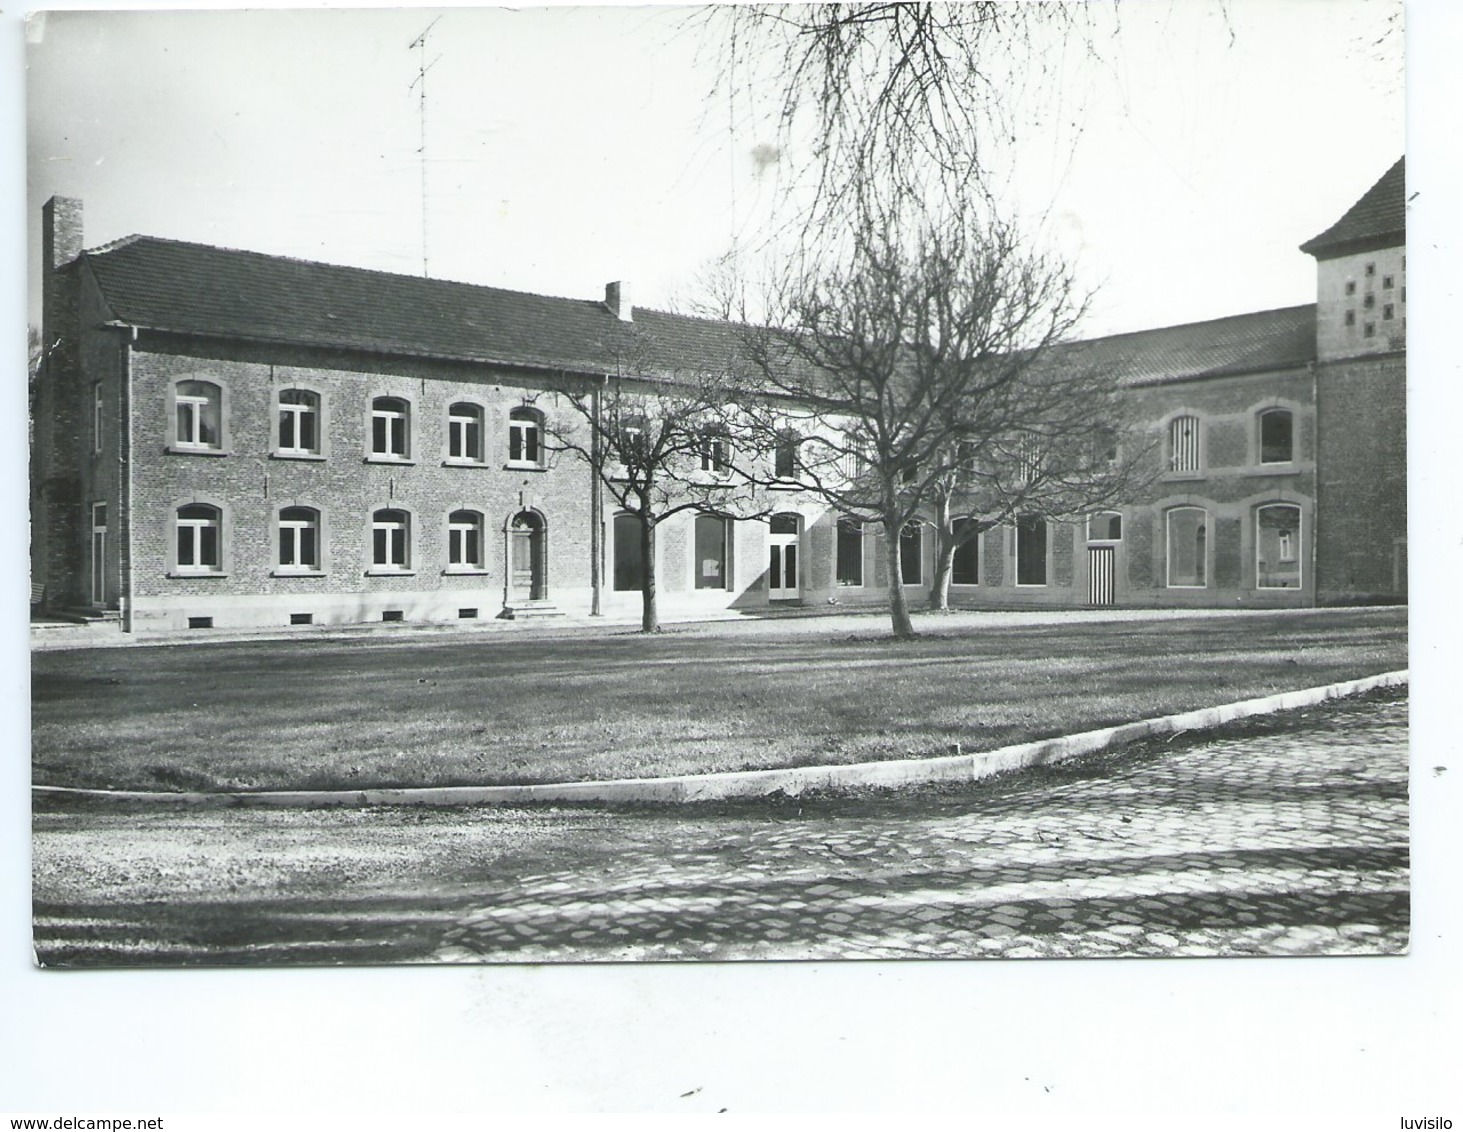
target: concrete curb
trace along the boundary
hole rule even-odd
[[[33,792],[42,796],[127,801],[274,806],[499,805],[552,802],[697,802],[764,796],[779,792],[792,796],[811,790],[847,787],[894,787],[931,783],[972,781],[1015,770],[1056,763],[1116,747],[1145,737],[1208,729],[1243,718],[1311,706],[1326,700],[1409,683],[1409,671],[1404,669],[1368,677],[1012,746],[986,752],[904,760],[650,778],[525,785],[370,789],[329,791],[186,792],[117,791],[33,785]]]

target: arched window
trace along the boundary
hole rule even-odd
[[[195,380],[177,382],[175,389],[175,442],[177,447],[207,450],[217,450],[223,447],[222,418],[222,392],[219,386],[211,382]]]
[[[451,404],[448,413],[448,459],[455,461],[473,463],[485,462],[483,416],[483,409],[476,404],[465,402]]]
[[[1301,528],[1301,509],[1292,504],[1269,504],[1256,509],[1256,583],[1258,588],[1299,588],[1302,584]]]
[[[695,565],[695,589],[725,589],[730,587],[729,568],[729,522],[720,516],[698,514],[695,519],[694,530]]]
[[[449,567],[461,570],[480,570],[484,568],[483,515],[476,511],[463,509],[451,512],[448,517],[448,559]]]
[[[1258,419],[1259,433],[1260,464],[1290,463],[1294,458],[1293,415],[1289,410],[1276,408],[1262,412]]]
[[[200,573],[220,572],[221,568],[222,518],[220,509],[211,505],[195,503],[179,507],[176,513],[176,567],[179,572]]]
[[[923,578],[923,524],[916,520],[905,524],[900,533],[901,583],[905,585],[920,585]]]
[[[538,411],[527,407],[518,407],[509,414],[508,463],[524,467],[542,467],[542,416]]]
[[[1186,506],[1170,509],[1166,515],[1166,543],[1167,587],[1172,588],[1204,588],[1207,584],[1208,520],[1207,512],[1204,508]]]
[[[278,565],[281,570],[314,571],[320,569],[320,513],[311,507],[289,507],[281,510],[278,519],[279,541]]]
[[[406,511],[398,509],[379,509],[372,514],[372,567],[378,570],[405,570],[410,568],[410,516]]]
[[[394,397],[376,397],[372,403],[371,442],[371,456],[382,459],[407,459],[410,454],[410,404],[405,399]]]
[[[1199,417],[1189,415],[1183,415],[1174,418],[1169,422],[1168,442],[1169,470],[1175,472],[1198,472],[1201,466],[1200,438],[1201,434]]]
[[[278,394],[278,453],[286,455],[312,455],[321,452],[321,428],[320,397],[313,392],[301,389],[283,389]]]

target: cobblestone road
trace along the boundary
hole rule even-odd
[[[1180,739],[963,788],[855,798],[830,797],[690,808],[431,811],[134,811],[121,815],[66,807],[37,813],[35,838],[37,951],[50,963],[463,962],[1195,955],[1353,954],[1404,951],[1409,925],[1406,700],[1392,696],[1328,705],[1264,724],[1274,732],[1188,744]]]

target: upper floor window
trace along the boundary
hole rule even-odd
[[[622,465],[643,465],[648,455],[647,421],[643,417],[628,415],[621,418],[616,436],[617,454]]]
[[[317,394],[303,389],[286,389],[279,392],[278,451],[284,454],[318,454],[320,450],[320,400]]]
[[[394,397],[377,397],[372,401],[371,443],[371,455],[379,458],[407,460],[410,450],[410,405],[405,399]]]
[[[1030,436],[1021,436],[1017,448],[1018,470],[1020,482],[1028,484],[1036,480],[1041,470],[1042,452],[1038,438]]]
[[[320,569],[320,513],[310,507],[290,507],[280,510],[278,521],[279,541],[278,566],[283,570],[312,571]]]
[[[484,568],[484,557],[483,518],[480,512],[470,510],[458,510],[450,513],[448,519],[448,566],[461,570],[480,570]]]
[[[379,570],[407,570],[410,566],[410,516],[406,511],[398,509],[379,509],[372,514],[372,566]]]
[[[222,395],[220,387],[212,382],[188,380],[177,383],[175,396],[176,418],[176,445],[181,448],[222,449]]]
[[[537,467],[542,465],[542,417],[537,411],[526,407],[513,409],[509,417],[508,460],[511,464]]]
[[[1293,413],[1284,409],[1271,409],[1260,413],[1259,421],[1260,464],[1289,463],[1294,459]]]
[[[480,463],[485,461],[484,443],[483,410],[476,404],[460,402],[450,405],[448,416],[448,458],[455,461]]]
[[[1169,470],[1175,472],[1196,472],[1200,470],[1200,422],[1196,416],[1184,415],[1173,418],[1168,426]]]
[[[723,477],[730,469],[730,440],[725,431],[719,427],[713,426],[702,430],[699,437],[699,455],[701,472]]]
[[[799,447],[802,439],[796,431],[784,430],[778,434],[774,458],[774,475],[780,479],[792,479],[797,475],[799,468]]]
[[[176,516],[176,567],[181,572],[203,573],[220,571],[222,567],[221,550],[222,517],[219,508],[204,504],[188,504],[177,509]]]

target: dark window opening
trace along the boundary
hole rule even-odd
[[[213,624],[214,620],[212,616],[190,616],[187,620],[189,629],[206,629],[213,628]]]
[[[384,610],[382,613],[382,622],[399,622],[404,621],[404,611],[400,610]]]
[[[964,539],[955,549],[952,565],[951,582],[957,585],[979,585],[979,549],[980,535],[977,521],[968,519],[959,521],[955,528],[956,537]]]
[[[837,523],[836,583],[841,586],[861,587],[863,583],[863,523],[843,516]]]
[[[313,613],[294,613],[290,615],[290,625],[308,625],[313,624]]]
[[[1047,523],[1041,517],[1027,515],[1018,520],[1016,535],[1016,580],[1018,585],[1043,586],[1047,584]]]
[[[923,575],[922,562],[922,524],[916,521],[906,524],[900,533],[901,580],[904,585],[921,585]]]
[[[457,615],[459,619],[476,619],[479,615],[478,609],[474,607],[458,608]]]

